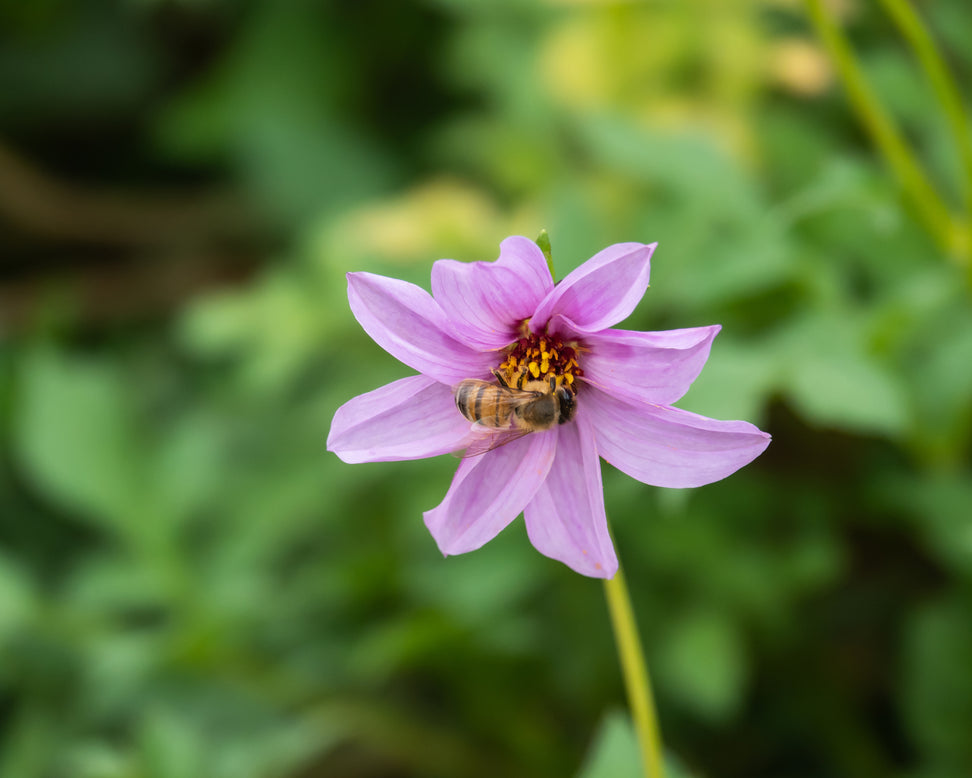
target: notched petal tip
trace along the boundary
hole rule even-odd
[[[517,328],[522,320],[530,317],[539,302],[554,285],[540,249],[532,242],[519,236],[513,236],[502,241],[499,258],[494,261],[461,262],[449,259],[439,260],[433,264],[431,281],[434,298],[445,313],[458,336],[472,347],[490,350],[502,348],[516,338]]]
[[[613,326],[629,316],[643,296],[648,286],[650,271],[650,261],[657,244],[621,243],[606,248],[570,273],[545,297],[536,310],[531,325],[534,331],[544,328],[553,317],[559,314],[568,318],[587,331],[599,331]]]
[[[459,340],[445,313],[428,292],[409,282],[364,272],[349,274],[348,293],[350,307],[359,324],[379,346],[406,365],[444,384],[453,384],[465,378],[487,374],[492,361],[491,356],[480,352]]]
[[[597,433],[597,449],[601,457],[626,474],[646,484],[670,488],[684,488],[702,486],[727,477],[759,456],[769,446],[770,436],[746,421],[720,421],[668,406],[632,402],[614,397],[590,385],[585,398],[585,404]]]

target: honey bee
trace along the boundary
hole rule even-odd
[[[464,457],[476,456],[511,442],[532,432],[547,430],[572,420],[575,409],[574,394],[564,386],[558,387],[554,378],[550,378],[549,389],[522,389],[509,386],[498,373],[494,372],[500,384],[474,379],[465,379],[455,388],[455,402],[460,413],[473,424],[483,428],[481,437],[475,438],[464,453]],[[531,382],[536,387],[542,386],[541,382]]]

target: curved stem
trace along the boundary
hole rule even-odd
[[[830,53],[846,89],[852,106],[908,195],[915,210],[936,242],[950,255],[964,264],[968,262],[967,249],[960,238],[963,232],[953,221],[949,210],[916,161],[892,119],[886,112],[858,66],[851,48],[841,29],[834,21],[822,0],[805,0],[809,16],[817,31]]]
[[[928,30],[908,0],[881,0],[887,12],[911,46],[924,72],[947,119],[962,165],[965,203],[968,216],[972,220],[972,139],[969,132],[969,126],[959,91],[946,66]]]
[[[662,741],[655,711],[648,672],[628,591],[620,566],[614,577],[604,581],[605,592],[625,683],[627,694],[640,748],[646,778],[664,778]]]

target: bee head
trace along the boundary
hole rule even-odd
[[[555,390],[555,395],[558,399],[560,406],[560,410],[558,423],[562,424],[570,421],[573,417],[576,408],[574,396],[572,392],[564,386],[560,386]]]

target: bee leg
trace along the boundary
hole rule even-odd
[[[556,380],[555,376],[550,376],[549,382],[551,393],[552,394],[556,392]]]
[[[527,374],[526,372],[521,372],[517,380],[517,388],[522,389],[524,388],[524,386]]]
[[[502,387],[506,388],[510,388],[507,382],[499,371],[494,368],[491,372],[497,380]]]

